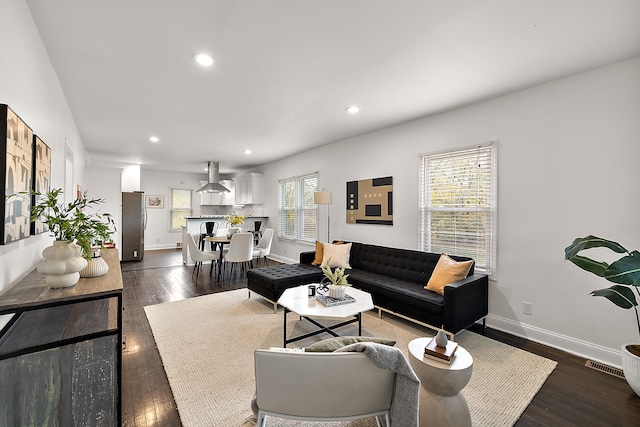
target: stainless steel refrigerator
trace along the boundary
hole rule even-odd
[[[122,192],[122,228],[121,232],[122,240],[122,261],[141,261],[144,257],[144,242],[145,220],[145,213],[144,192]]]

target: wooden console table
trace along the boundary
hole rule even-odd
[[[51,289],[45,283],[45,277],[34,270],[0,297],[0,314],[12,317],[0,332],[0,396],[0,425],[7,426],[33,425],[98,426],[121,426],[121,406],[122,332],[123,286],[117,249],[105,249],[101,254],[109,266],[108,274],[95,278],[83,278],[71,288]]]

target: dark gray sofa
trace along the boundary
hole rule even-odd
[[[352,242],[348,283],[371,294],[376,308],[430,327],[442,327],[453,335],[482,319],[488,314],[488,276],[481,274],[475,274],[472,266],[467,278],[445,286],[444,296],[431,291],[424,289],[438,261],[440,254]],[[316,252],[301,252],[299,264],[283,265],[250,269],[247,274],[249,291],[257,293],[275,304],[286,288],[319,281],[324,277],[319,267],[310,265]],[[465,261],[471,258],[452,256],[456,260]]]

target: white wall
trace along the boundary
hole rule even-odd
[[[67,141],[74,155],[73,185],[83,185],[84,171],[86,164],[86,153],[67,104],[66,100],[31,16],[30,12],[24,0],[3,0],[0,15],[0,51],[2,55],[0,62],[0,103],[9,105],[52,150],[52,188],[65,188],[65,146]],[[41,258],[41,251],[50,244],[53,238],[45,233],[0,247],[0,294],[14,283],[29,272]]]
[[[564,249],[576,237],[593,234],[618,241],[629,249],[640,248],[640,228],[637,219],[640,208],[640,166],[640,57],[630,60],[459,109],[323,147],[259,168],[265,175],[265,214],[277,220],[277,180],[319,170],[319,186],[333,192],[331,237],[405,248],[417,248],[418,153],[469,146],[494,139],[498,139],[498,255],[496,280],[491,280],[489,325],[607,363],[620,366],[619,350],[622,343],[639,341],[633,312],[620,309],[604,299],[589,296],[590,290],[608,287],[609,283],[564,262]],[[394,226],[346,224],[345,188],[347,181],[386,176],[394,176]],[[272,253],[283,260],[297,260],[298,253],[311,247],[275,239]],[[326,239],[326,208],[320,210],[320,240]],[[524,315],[521,305],[526,301],[533,304],[533,315]]]
[[[89,198],[101,198],[105,202],[95,207],[98,208],[91,211],[102,213],[110,213],[115,223],[116,232],[111,235],[112,239],[116,244],[117,248],[121,248],[120,232],[122,221],[122,196],[121,183],[122,177],[120,169],[99,169],[91,168],[86,170],[85,177],[85,185],[83,189],[86,190]]]
[[[145,249],[149,250],[171,248],[176,248],[176,243],[181,241],[181,236],[180,232],[170,231],[170,188],[177,188],[195,190],[200,187],[198,181],[203,179],[203,174],[174,173],[170,172],[162,172],[150,170],[141,170],[141,190],[147,195],[164,195],[164,209],[147,209],[147,223],[145,231]],[[192,192],[192,200],[193,216],[200,216],[200,199],[198,193]]]

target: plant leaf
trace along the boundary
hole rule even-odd
[[[623,253],[628,252],[623,246],[618,243],[591,235],[583,238],[576,238],[571,245],[565,248],[565,259],[569,260],[575,256],[581,251],[587,249],[598,247],[605,247],[617,253]]]
[[[597,275],[601,277],[605,277],[605,272],[609,266],[606,262],[599,262],[583,256],[575,255],[568,260],[570,261],[579,267],[587,271]]]
[[[635,297],[631,289],[627,287],[618,285],[615,285],[609,288],[597,290],[591,292],[591,296],[602,296],[608,299],[616,305],[622,308],[627,309],[632,308],[638,305],[636,301]]]
[[[604,273],[604,277],[611,282],[629,285],[640,286],[640,254],[638,251],[634,251],[629,255],[621,258],[610,265]]]

